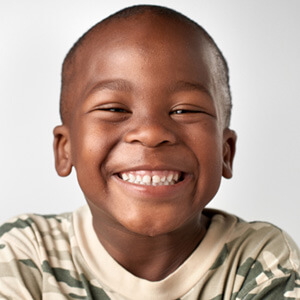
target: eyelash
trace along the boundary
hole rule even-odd
[[[202,111],[194,110],[176,109],[178,110],[171,111],[170,114],[179,114],[194,113],[203,113]]]
[[[171,110],[170,115],[175,114],[175,115],[191,113],[204,113],[201,111],[191,110],[179,109],[177,110],[172,111]],[[99,109],[99,110],[111,112],[123,113],[127,113],[128,112],[124,109],[120,108],[101,108],[103,109]]]
[[[178,115],[190,113],[205,113],[202,111],[194,110],[178,109],[173,111],[172,112],[171,110],[170,115]],[[103,108],[99,109],[99,110],[111,112],[121,113],[125,113],[129,112],[122,108],[117,108],[111,107],[113,108]]]
[[[99,110],[111,112],[125,113],[128,112],[124,109],[120,108],[100,108],[102,109],[97,109]]]

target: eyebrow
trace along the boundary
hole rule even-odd
[[[107,80],[99,82],[93,86],[89,93],[90,94],[96,91],[108,89],[108,90],[119,91],[126,91],[128,92],[132,90],[132,86],[129,81],[128,81],[121,79],[117,79],[115,80]]]
[[[106,80],[99,82],[93,86],[93,87],[89,92],[88,94],[91,94],[97,91],[105,90],[106,89],[114,91],[119,91],[130,92],[134,89],[133,88],[132,84],[128,81],[123,79],[116,79],[112,80]],[[211,95],[209,91],[205,86],[200,83],[194,82],[190,82],[181,80],[176,82],[169,88],[170,93],[174,93],[184,91],[200,91],[205,93],[211,97]]]
[[[192,91],[194,90],[203,92],[211,96],[210,92],[209,91],[205,86],[200,83],[195,82],[179,81],[172,86],[171,85],[170,91],[174,93],[184,91]]]

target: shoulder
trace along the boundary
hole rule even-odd
[[[204,212],[209,215],[213,224],[219,219],[224,220],[222,224],[222,230],[227,233],[225,244],[229,251],[238,251],[241,256],[256,258],[260,256],[266,257],[270,255],[286,261],[293,269],[299,270],[300,264],[299,259],[300,255],[299,248],[288,234],[273,224],[266,222],[259,221],[247,222],[240,218],[222,211],[214,210],[209,209]]]
[[[230,277],[232,281],[232,286],[231,295],[239,299],[243,299],[248,295],[256,296],[259,299],[263,299],[268,295],[273,295],[277,300],[276,296],[288,296],[292,299],[297,299],[299,291],[297,283],[300,279],[300,254],[299,249],[289,235],[279,228],[267,222],[246,222],[235,216],[223,212],[212,210],[208,211],[211,217],[212,224],[218,219],[232,220],[224,224],[231,223],[231,229],[222,229],[227,233],[221,253],[210,270],[218,274],[223,274],[226,283]]]
[[[72,217],[72,213],[64,213],[66,214],[50,215],[26,214],[20,215],[10,219],[0,226],[0,248],[3,249],[8,246],[21,249],[22,252],[31,252],[35,249],[40,248],[42,244],[44,245],[46,240],[58,239],[64,236],[68,233]]]
[[[22,232],[31,231],[41,231],[39,232],[47,231],[50,229],[59,228],[64,229],[64,226],[69,223],[73,213],[64,213],[62,214],[43,215],[37,214],[25,214],[19,215],[8,220],[0,226],[0,237],[4,237],[9,234],[12,234],[17,231],[24,231]]]
[[[218,226],[227,234],[226,243],[228,246],[238,244],[239,246],[243,245],[247,248],[251,249],[259,247],[260,248],[264,248],[271,244],[273,248],[273,246],[278,249],[285,248],[287,251],[292,250],[298,251],[298,247],[288,234],[281,229],[274,225],[270,223],[261,221],[256,221],[248,222],[236,216],[223,211],[211,209],[205,209],[204,214],[208,216],[211,220],[211,225]]]
[[[80,276],[77,272],[77,266],[73,261],[77,259],[76,252],[76,238],[74,237],[73,222],[74,213],[65,213],[56,215],[46,215],[28,214],[20,215],[5,222],[0,228],[0,297],[15,299],[41,299],[42,295],[49,293],[58,296],[75,288],[73,285],[80,285]],[[71,279],[72,287],[68,287]]]

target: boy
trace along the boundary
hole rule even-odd
[[[299,250],[290,238],[280,230],[266,223],[246,223],[229,214],[204,208],[217,192],[222,176],[229,179],[232,175],[232,165],[235,149],[236,135],[229,127],[231,105],[227,65],[219,49],[205,31],[197,24],[176,12],[165,8],[152,6],[138,6],[125,9],[97,24],[73,45],[64,62],[62,76],[61,107],[62,124],[54,129],[54,146],[56,169],[60,176],[67,176],[74,166],[80,186],[89,205],[72,213],[53,216],[23,215],[3,225],[0,230],[0,296],[5,299],[299,299]]]

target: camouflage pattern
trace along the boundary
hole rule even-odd
[[[279,229],[269,224],[260,222],[247,223],[233,216],[215,210],[205,210],[205,214],[211,218],[211,224],[206,236],[200,245],[181,267],[165,279],[158,282],[150,282],[133,276],[111,259],[106,251],[96,247],[99,242],[95,240],[90,214],[86,216],[88,210],[86,206],[75,213],[48,216],[32,215],[23,215],[11,220],[0,227],[0,299],[24,300],[29,299],[51,299],[55,300],[70,299],[114,299],[118,300],[131,299],[177,299],[184,300],[201,299],[205,300],[262,299],[267,300],[300,299],[300,253],[292,239]],[[93,253],[94,244],[98,254]],[[94,259],[98,264],[91,265]],[[105,269],[103,274],[100,268]]]

